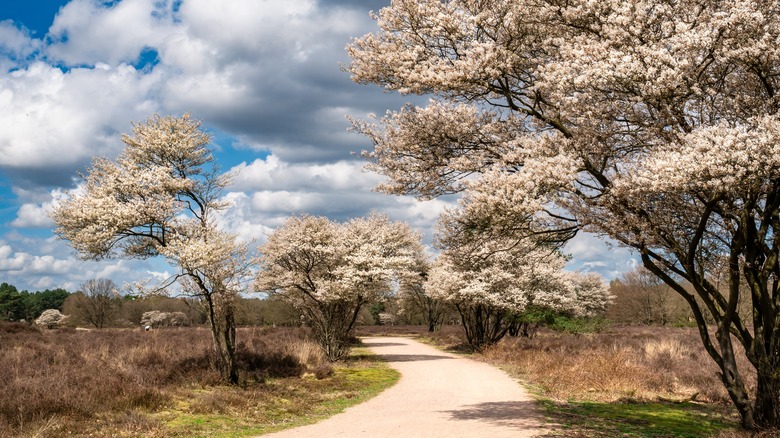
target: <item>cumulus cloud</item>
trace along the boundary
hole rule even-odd
[[[19,28],[12,20],[4,20],[0,22],[0,54],[12,58],[6,62],[12,62],[16,60],[25,59],[37,51],[41,47],[41,43],[38,39],[33,39],[28,31],[24,28]]]
[[[371,190],[383,177],[362,170],[363,163],[351,153],[370,148],[367,138],[348,132],[347,114],[360,118],[398,108],[416,97],[386,94],[379,87],[355,85],[340,66],[349,62],[344,49],[351,39],[376,29],[368,13],[389,4],[389,0],[119,0],[115,1],[71,0],[58,11],[47,34],[37,39],[18,22],[0,21],[0,180],[0,196],[9,201],[0,218],[8,226],[0,238],[0,268],[9,280],[24,288],[39,285],[73,287],[95,276],[111,277],[116,283],[132,282],[166,270],[164,261],[107,261],[99,263],[78,261],[68,246],[42,231],[52,226],[45,212],[64,190],[72,189],[93,156],[115,156],[121,149],[120,133],[131,131],[131,122],[143,121],[152,114],[191,114],[217,135],[217,159],[228,163],[237,174],[225,196],[233,205],[219,217],[220,224],[244,241],[261,240],[291,214],[309,213],[344,220],[378,209],[421,230],[429,243],[438,213],[455,202],[447,197],[422,203],[410,198],[382,195]],[[573,243],[570,251],[588,263],[604,261],[607,270],[617,269],[614,261]]]
[[[319,162],[351,159],[350,153],[367,147],[364,137],[347,134],[346,114],[362,115],[400,106],[406,98],[384,94],[378,88],[355,86],[338,65],[348,61],[343,47],[354,37],[373,29],[373,22],[368,15],[368,5],[351,2],[317,2],[309,0],[287,0],[214,2],[210,0],[163,1],[157,0],[127,0],[106,4],[92,0],[74,0],[62,7],[44,40],[35,39],[11,22],[0,22],[0,46],[16,55],[0,57],[13,65],[0,79],[0,168],[29,185],[62,185],[94,155],[115,155],[120,148],[119,133],[129,131],[129,122],[142,120],[155,112],[179,114],[189,112],[210,126],[237,138],[236,148],[252,151],[271,151],[287,162]],[[158,54],[154,64],[143,67],[134,65],[146,51]],[[37,51],[41,55],[28,62],[27,57]]]
[[[244,191],[316,190],[329,192],[342,191],[369,190],[380,182],[383,178],[378,175],[364,171],[362,162],[350,161],[340,161],[329,163],[289,163],[281,161],[276,155],[271,155],[263,159],[258,159],[248,164],[244,162],[230,170],[237,174],[233,181],[232,189]]]
[[[0,272],[4,281],[15,285],[21,289],[38,290],[49,288],[64,288],[70,291],[78,290],[79,285],[93,278],[131,279],[136,280],[142,277],[150,267],[158,268],[159,261],[132,261],[124,260],[86,261],[78,259],[64,243],[55,238],[27,238],[17,234],[7,234],[8,239],[0,242]]]
[[[130,130],[130,121],[143,119],[155,110],[156,106],[151,99],[158,77],[155,73],[144,74],[127,65],[112,67],[107,64],[100,64],[93,68],[78,68],[65,72],[56,67],[37,61],[24,69],[0,76],[0,138],[0,166],[26,172],[23,179],[41,184],[67,184],[77,168],[81,167],[93,156],[115,154],[120,149],[119,132]],[[59,173],[59,178],[52,178],[51,171]]]
[[[115,65],[122,63],[133,63],[144,48],[159,46],[170,32],[173,11],[171,1],[143,0],[121,1],[107,7],[101,2],[90,0],[74,0],[62,7],[50,28],[47,37],[51,42],[46,49],[46,54],[50,59],[70,65],[94,65],[100,63]]]
[[[51,206],[51,203],[47,203],[43,205],[29,204],[23,204],[17,212],[17,217],[11,223],[12,226],[22,228],[49,228],[53,226],[53,222],[48,216],[48,212]]]
[[[580,233],[565,245],[564,252],[570,254],[572,259],[567,265],[567,269],[585,272],[595,272],[599,274],[607,281],[617,278],[620,274],[631,269],[637,265],[638,255],[628,248],[616,246],[591,233]]]
[[[383,180],[381,176],[363,170],[363,163],[358,161],[340,161],[329,163],[286,163],[274,155],[248,163],[242,163],[229,170],[236,175],[230,188],[231,192],[226,198],[233,205],[223,216],[222,222],[225,228],[240,235],[243,240],[255,239],[263,242],[267,233],[283,223],[286,218],[294,214],[307,214],[327,216],[335,220],[343,221],[353,217],[362,216],[373,210],[385,212],[393,219],[407,222],[424,234],[426,242],[430,243],[433,233],[433,224],[443,208],[455,206],[455,199],[445,198],[421,202],[410,197],[390,196],[375,192],[371,189]]]

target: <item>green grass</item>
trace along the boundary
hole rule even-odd
[[[737,424],[726,419],[723,412],[711,406],[691,403],[623,403],[577,402],[562,403],[543,398],[538,401],[544,408],[548,417],[559,425],[552,436],[573,437],[665,437],[696,438],[715,436],[721,431],[737,428]]]
[[[347,361],[334,367],[333,375],[321,381],[313,378],[293,379],[275,379],[267,381],[262,392],[227,387],[204,391],[184,391],[175,406],[156,415],[162,421],[163,436],[200,437],[238,437],[262,434],[313,423],[339,413],[349,407],[370,399],[397,382],[401,375],[364,349],[358,347]],[[203,413],[199,413],[200,405],[205,405]]]

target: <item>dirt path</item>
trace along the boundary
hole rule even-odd
[[[376,397],[319,423],[263,436],[276,438],[331,437],[444,437],[448,438],[465,437],[531,437],[544,433],[543,423],[531,399],[519,384],[503,372],[489,365],[441,351],[408,338],[394,337],[364,338],[363,342],[375,353],[385,358],[391,366],[403,374],[399,382]]]

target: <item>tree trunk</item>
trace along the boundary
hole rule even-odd
[[[780,404],[778,399],[780,396],[780,377],[776,368],[772,371],[760,370],[759,372],[755,403],[753,411],[754,421],[758,427],[777,428],[780,424]]]
[[[236,346],[236,330],[234,310],[231,302],[224,303],[218,308],[215,304],[212,297],[207,297],[209,321],[213,340],[214,354],[215,365],[223,381],[234,385],[238,384],[239,378],[235,352]]]
[[[752,430],[756,428],[755,420],[749,394],[738,371],[737,365],[730,334],[726,327],[719,327],[716,333],[716,337],[720,348],[720,360],[719,364],[721,371],[719,375],[731,399],[738,411],[740,415],[742,427]]]

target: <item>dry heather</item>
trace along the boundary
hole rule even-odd
[[[645,327],[622,327],[618,326],[596,334],[573,335],[544,331],[533,339],[509,338],[482,352],[485,359],[503,366],[531,382],[547,395],[556,398],[601,401],[677,401],[690,400],[727,405],[731,402],[717,375],[717,367],[704,350],[697,331],[691,328]],[[742,363],[742,370],[749,370],[748,364]]]
[[[203,388],[218,384],[218,374],[210,365],[209,353],[211,346],[209,330],[201,328],[163,329],[148,332],[118,329],[89,331],[79,331],[71,329],[40,330],[21,324],[0,324],[0,380],[3,384],[3,395],[0,399],[0,436],[50,435],[52,430],[68,431],[76,423],[84,421],[99,423],[103,417],[113,415],[110,420],[116,423],[115,412],[126,412],[126,418],[122,419],[129,434],[136,435],[147,427],[147,419],[137,412],[152,412],[163,409],[173,403],[179,388]],[[330,366],[318,352],[317,346],[306,340],[305,333],[297,329],[240,329],[238,333],[238,355],[243,385],[251,385],[269,377],[300,376],[308,372],[323,376],[330,372]]]

